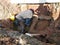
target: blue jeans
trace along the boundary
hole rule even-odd
[[[25,25],[29,26],[31,22],[31,18],[26,18],[25,21]]]
[[[31,21],[31,19],[30,18],[26,18],[26,19],[17,20],[17,18],[14,22],[14,26],[17,27],[19,26],[21,31],[21,33],[25,33],[25,30],[24,25],[29,26]],[[19,25],[19,23],[20,23],[20,24]]]
[[[25,25],[28,26],[30,25],[31,19],[29,18],[25,18],[27,19],[22,19],[21,22],[25,24],[21,25],[23,24],[20,25],[21,31],[21,33],[26,33],[25,26]]]

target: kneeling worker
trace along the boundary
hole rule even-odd
[[[24,29],[25,25],[28,26],[30,26],[31,21],[34,14],[34,10],[33,9],[30,9],[26,10],[22,12],[21,12],[12,18],[15,18],[14,23],[13,21],[14,26],[19,27],[21,31],[21,33],[23,33],[24,35],[25,31],[25,27]]]

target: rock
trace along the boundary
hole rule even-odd
[[[8,45],[9,44],[9,45],[46,45],[46,42],[43,43],[43,42],[41,42],[41,41],[35,38],[27,35],[29,35],[21,34],[18,31],[12,31],[10,30],[11,31],[3,30],[4,29],[0,30],[0,35],[4,37],[0,38],[0,42],[2,44],[3,41],[3,44],[5,44]],[[7,35],[7,36],[6,35]],[[5,38],[6,37],[6,38]]]
[[[26,35],[22,34],[19,39],[20,39],[19,43],[22,45],[42,45],[41,42],[34,38]]]
[[[8,36],[6,31],[4,30],[0,30],[0,37],[4,37]]]
[[[8,37],[15,38],[19,38],[20,34],[21,35],[18,31],[14,31],[10,30],[10,31],[4,28],[2,29],[0,29],[0,37]]]
[[[7,31],[8,36],[12,38],[19,38],[21,34],[17,31]]]

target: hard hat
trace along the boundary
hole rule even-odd
[[[14,15],[10,17],[10,20],[14,21],[15,20],[15,16]]]

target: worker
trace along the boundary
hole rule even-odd
[[[34,14],[34,10],[33,9],[30,9],[26,10],[22,12],[21,12],[15,16],[13,16],[9,19],[14,20],[14,24],[13,22],[14,26],[19,27],[21,31],[20,32],[24,34],[25,32],[25,26],[30,26],[31,21]]]

